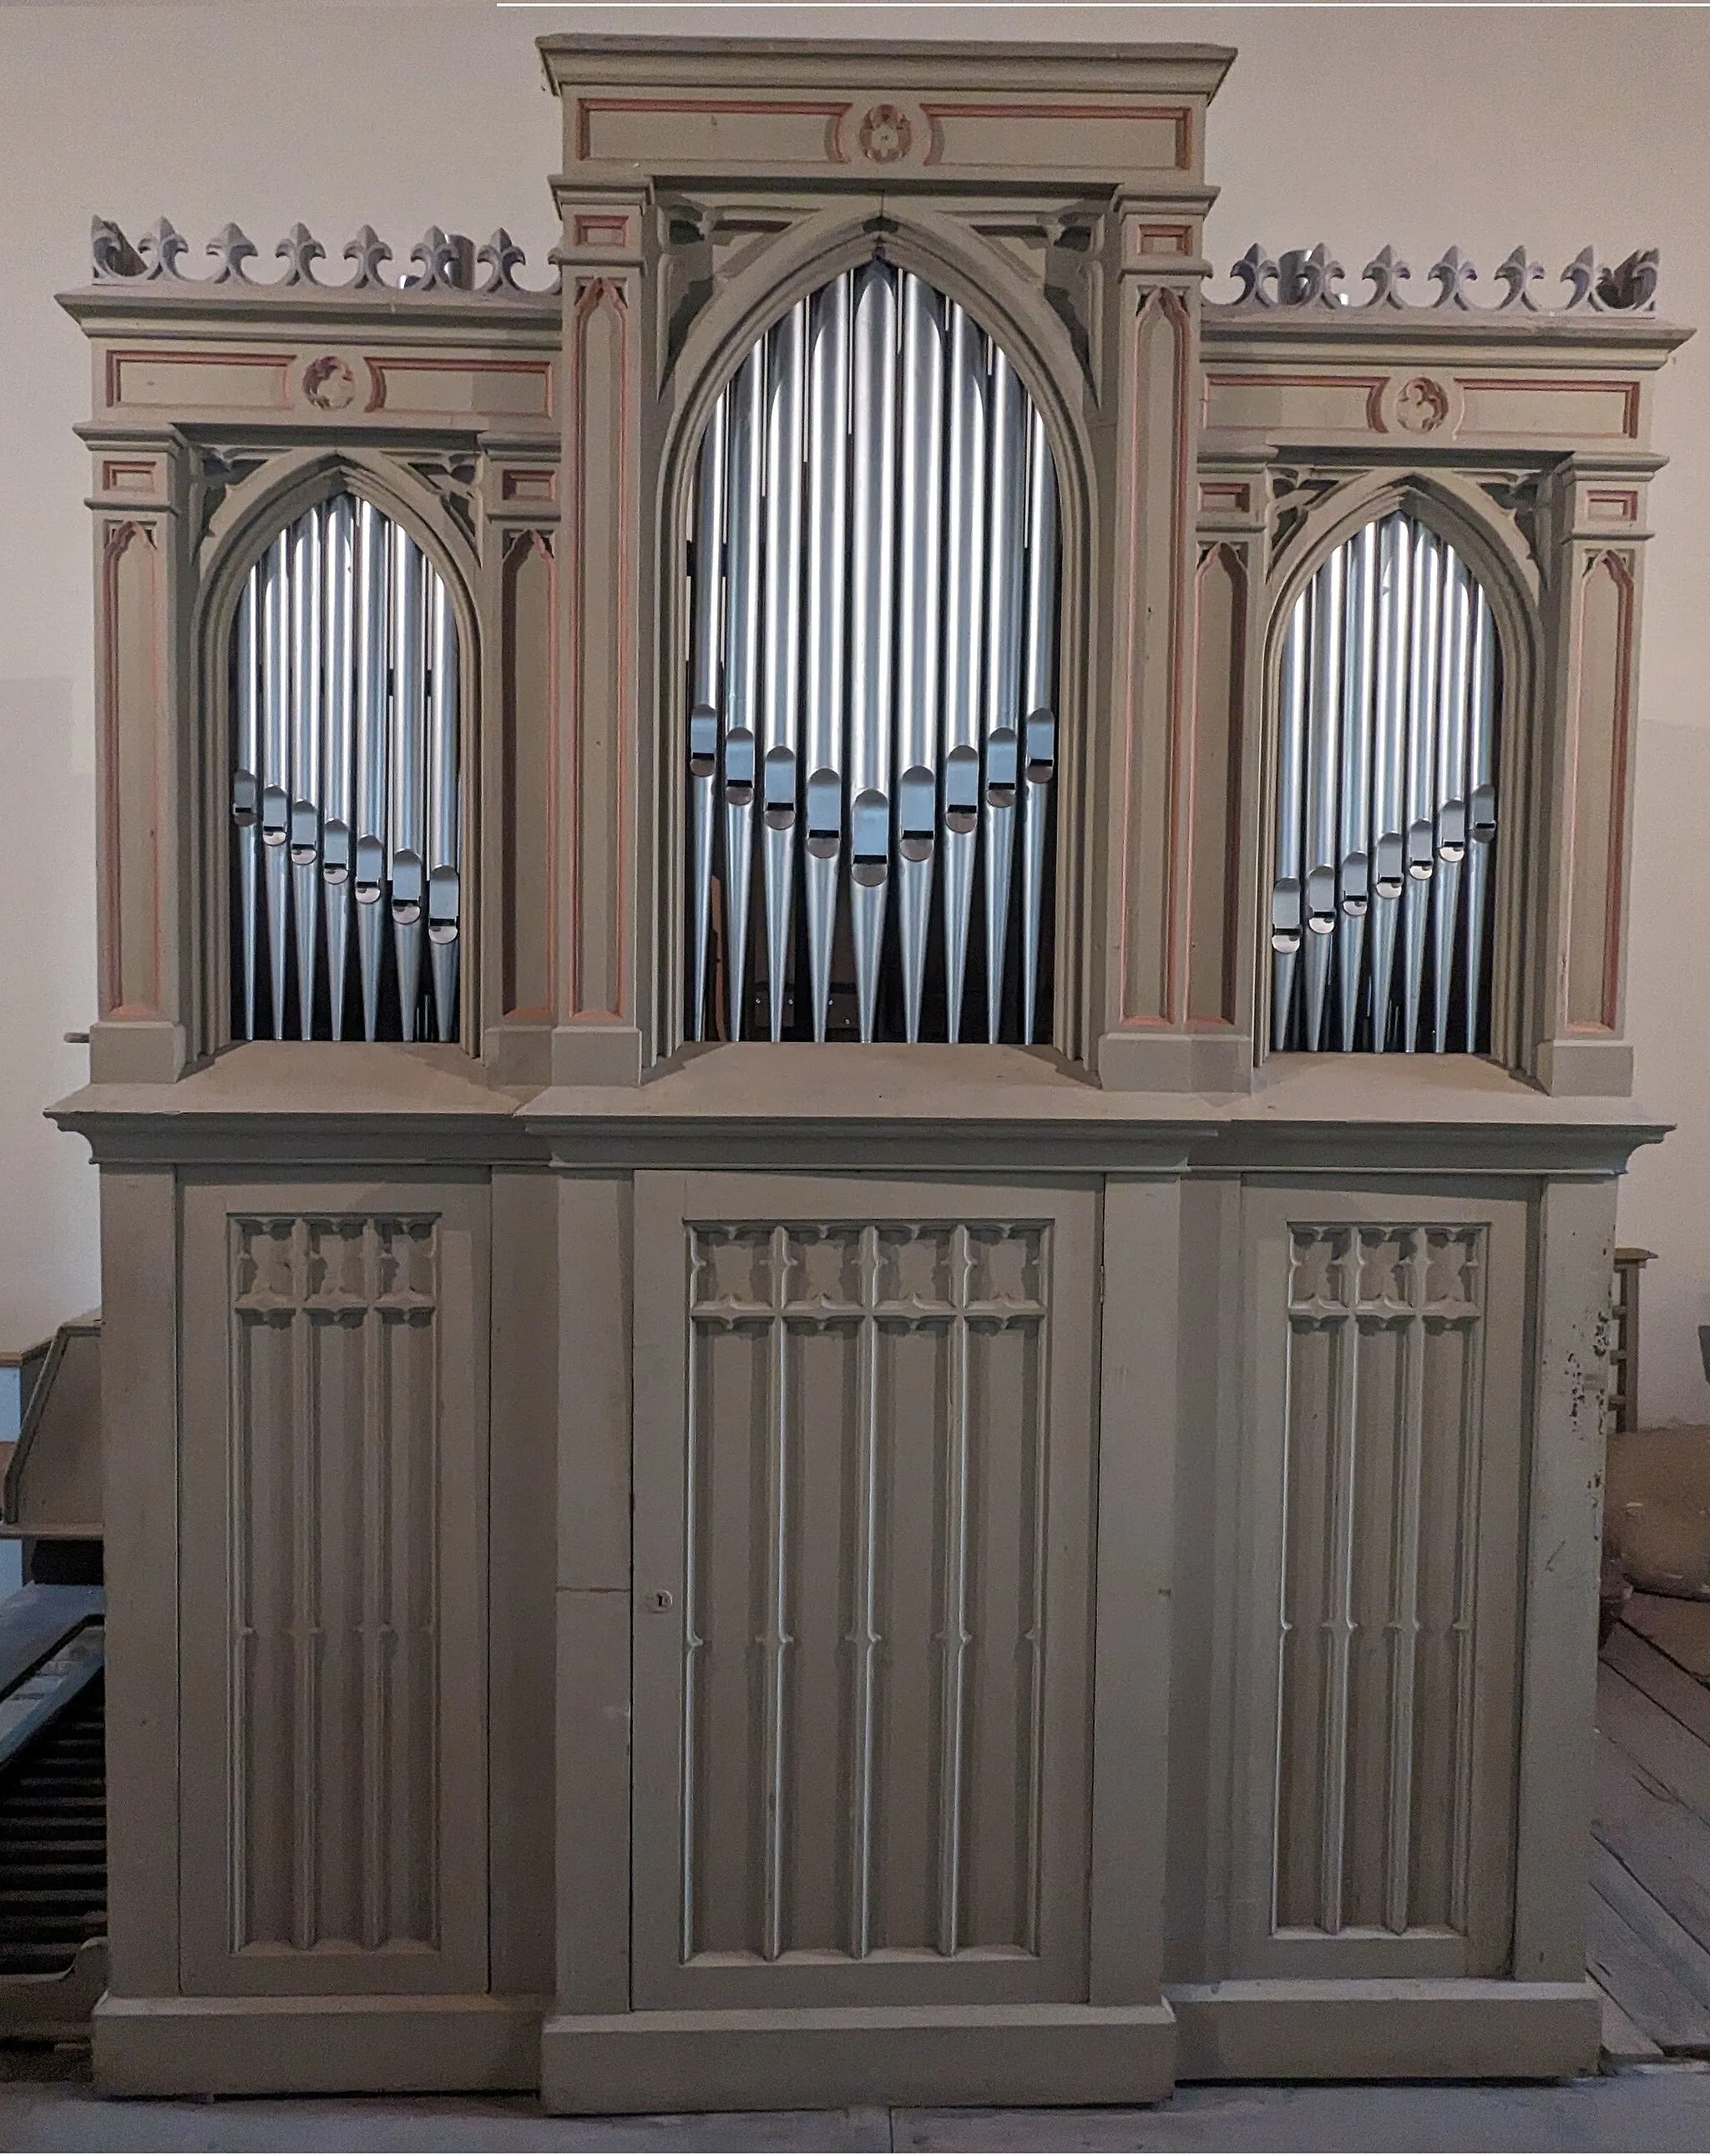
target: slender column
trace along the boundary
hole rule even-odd
[[[1178,1088],[1194,1084],[1194,1046],[1186,1038],[1186,986],[1179,932],[1191,856],[1185,836],[1192,765],[1191,629],[1195,555],[1191,493],[1198,439],[1199,321],[1201,285],[1209,266],[1199,255],[1199,203],[1163,205],[1127,196],[1118,201],[1121,256],[1114,301],[1117,316],[1117,463],[1113,545],[1117,578],[1112,621],[1111,766],[1091,798],[1107,804],[1103,852],[1107,865],[1105,930],[1091,967],[1098,1073],[1107,1086]]]
[[[640,712],[652,710],[651,576],[644,536],[644,389],[650,338],[644,197],[639,191],[585,192],[569,182],[560,183],[564,299],[562,516],[566,542],[559,595],[565,663],[560,684],[560,855],[565,865],[560,907],[561,1003],[552,1053],[556,1083],[635,1083],[650,1054],[654,1025],[651,824],[640,803],[655,746],[641,739]]]
[[[185,484],[182,446],[156,436],[103,440],[95,459],[94,506],[99,845],[97,855],[99,1015],[90,1032],[90,1075],[95,1081],[170,1082],[207,1041],[211,1016],[195,1002],[190,891],[194,850],[187,819],[189,798],[187,746],[177,731],[181,676],[177,625],[183,614],[180,512]],[[223,1030],[224,969],[210,968],[215,1027]]]
[[[1555,474],[1543,503],[1547,655],[1542,707],[1553,714],[1548,768],[1535,782],[1550,825],[1535,970],[1529,964],[1535,1003],[1533,1068],[1550,1092],[1625,1095],[1631,1091],[1632,1055],[1625,1036],[1625,908],[1630,877],[1633,755],[1646,486],[1651,459],[1573,459]]]

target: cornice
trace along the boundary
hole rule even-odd
[[[552,89],[647,81],[705,87],[733,85],[763,90],[822,85],[835,80],[895,86],[1175,93],[1213,97],[1236,56],[1235,49],[1207,44],[1090,44],[1050,48],[1024,43],[660,37],[556,33],[537,40],[544,72]]]

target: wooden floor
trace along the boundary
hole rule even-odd
[[[1589,1972],[1605,1995],[1603,2046],[1612,2064],[1656,2060],[1664,2056],[1710,2057],[1710,1606],[1636,1595],[1603,1651],[1599,1673],[1597,1754],[1589,1952]]]

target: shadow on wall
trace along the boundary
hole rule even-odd
[[[1710,1419],[1710,1389],[1700,1357],[1697,1327],[1710,1317],[1710,1157],[1690,1139],[1710,1097],[1710,968],[1706,966],[1703,841],[1698,811],[1710,794],[1710,727],[1648,720],[1640,727],[1635,809],[1630,915],[1643,928],[1634,940],[1629,980],[1629,1033],[1638,1048],[1634,1091],[1646,1109],[1683,1127],[1664,1146],[1636,1156],[1620,1194],[1619,1240],[1656,1252],[1645,1281],[1641,1424],[1697,1424]]]
[[[86,1081],[86,1050],[63,1042],[65,1031],[86,1029],[95,1009],[94,777],[72,769],[72,683],[69,678],[0,680],[0,793],[23,812],[8,818],[0,849],[0,974],[6,1019],[0,1033],[0,1332],[32,1337],[99,1299],[96,1186],[85,1149],[41,1120],[41,1109]]]

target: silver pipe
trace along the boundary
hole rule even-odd
[[[320,772],[322,721],[322,618],[323,578],[321,512],[317,505],[299,518],[292,531],[291,592],[291,727],[292,799],[289,846],[296,942],[300,1038],[312,1039],[314,984],[320,927]]]
[[[851,413],[850,693],[849,782],[850,796],[851,918],[860,1039],[873,1039],[891,855],[891,782],[893,708],[892,628],[896,594],[896,296],[890,270],[876,259],[857,272],[854,315]]]
[[[1411,526],[1406,516],[1398,513],[1384,520],[1380,530],[1372,774],[1373,890],[1376,897],[1399,898],[1405,876],[1407,663],[1410,630]]]
[[[801,567],[808,314],[806,300],[798,302],[773,331],[766,391],[764,654],[762,785],[770,1038],[782,1038],[798,833],[801,617]]]
[[[1272,1047],[1280,1051],[1291,1046],[1290,1022],[1297,959],[1304,927],[1302,875],[1304,783],[1312,588],[1308,586],[1297,597],[1286,624],[1281,655],[1274,869],[1271,911],[1273,965]]]
[[[1492,845],[1497,827],[1495,769],[1497,713],[1497,634],[1488,601],[1481,588],[1475,597],[1470,667],[1471,690],[1469,717],[1468,772],[1470,783],[1466,893],[1466,997],[1465,1045],[1467,1053],[1476,1052],[1486,915]]]
[[[284,1039],[289,874],[288,845],[290,816],[289,705],[290,540],[283,529],[275,537],[264,560],[262,623],[262,753],[260,822],[266,887],[273,1038]]]
[[[843,740],[846,691],[846,593],[845,548],[848,487],[850,339],[852,275],[845,272],[824,288],[813,301],[809,324],[805,711],[804,721],[807,825],[805,873],[812,1025],[815,1040],[825,1040],[843,827]]]
[[[371,1042],[377,1037],[382,944],[383,908],[387,870],[388,723],[390,693],[390,611],[388,523],[372,502],[360,498],[357,504],[354,598],[356,651],[355,814],[357,837],[353,856],[353,878],[365,1038]]]
[[[259,783],[259,716],[258,707],[258,618],[263,604],[259,562],[251,566],[240,595],[235,637],[235,706],[236,751],[233,783],[232,810],[235,828],[234,842],[240,900],[244,1039],[254,1040],[255,1033]]]
[[[757,776],[756,732],[759,715],[765,348],[763,341],[754,346],[731,388],[726,536],[727,599],[725,734],[723,742],[725,959],[729,1039],[740,1040],[747,980],[747,943],[752,880],[753,803]]]
[[[1415,526],[1413,542],[1407,745],[1407,875],[1411,881],[1429,880],[1435,859],[1435,715],[1442,564],[1440,543],[1427,526]],[[1403,1048],[1408,1053],[1416,1049],[1421,995],[1427,907],[1410,895],[1404,915],[1404,973]]]
[[[388,840],[391,913],[397,968],[403,1040],[416,1039],[425,880],[423,859],[425,719],[424,706],[424,562],[419,547],[402,527],[393,524],[391,531],[391,657],[392,675]]]
[[[454,611],[444,579],[430,564],[426,567],[429,701],[427,829],[427,935],[439,1039],[449,1043],[455,1036],[460,902],[460,809],[459,648]]]
[[[999,1035],[1020,755],[1021,688],[1027,399],[1006,354],[994,346],[992,359],[984,716],[986,766],[983,817],[985,855],[988,1039],[995,1043]]]
[[[926,966],[937,819],[937,798],[942,632],[945,336],[939,296],[926,281],[910,273],[902,278],[901,354],[901,461],[899,511],[898,660],[897,702],[898,906],[906,1038],[917,1042]]]
[[[325,660],[321,857],[331,1038],[341,1040],[347,981],[351,892],[353,798],[355,501],[347,492],[333,498],[326,506],[324,538],[323,632]]]
[[[1022,841],[1023,885],[1022,1040],[1031,1044],[1035,1034],[1050,788],[1055,762],[1056,652],[1055,643],[1058,563],[1058,509],[1054,463],[1042,418],[1036,409],[1029,409],[1028,521],[1023,706],[1025,714],[1023,745]]]
[[[711,921],[711,897],[717,767],[723,602],[722,563],[727,417],[727,393],[721,393],[703,431],[697,470],[691,603],[691,649],[689,745],[691,937],[691,1038],[705,1039]]]
[[[965,311],[953,304],[949,311],[944,699],[943,703],[943,927],[948,1040],[960,1040],[979,805],[978,767],[984,629],[981,571],[986,521],[986,359],[984,338]]]
[[[1338,766],[1340,750],[1347,560],[1345,551],[1338,547],[1322,562],[1313,580],[1309,613],[1311,658],[1306,766],[1305,894],[1306,905],[1307,1049],[1313,1052],[1322,1047],[1325,999],[1338,909]]]
[[[1344,1052],[1353,1051],[1357,1028],[1367,916],[1371,899],[1370,809],[1380,529],[1375,522],[1366,525],[1348,543],[1340,787],[1340,880],[1342,917],[1338,928],[1341,1044]]]
[[[1434,911],[1434,1050],[1441,1054],[1448,1049],[1449,1006],[1452,984],[1461,870],[1466,850],[1466,778],[1473,584],[1466,565],[1451,547],[1445,547],[1440,660],[1435,834],[1438,863],[1433,880],[1436,888]]]

